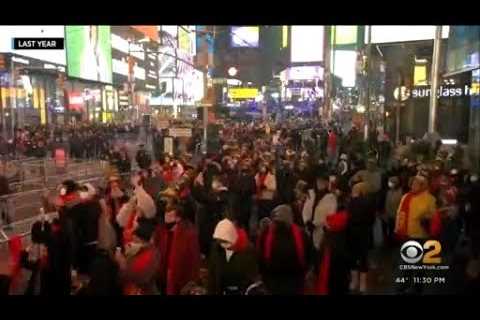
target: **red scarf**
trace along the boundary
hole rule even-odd
[[[259,183],[257,185],[257,194],[260,195],[263,189],[262,187],[263,187],[268,174],[269,173],[264,173],[266,174],[259,174]]]
[[[302,233],[299,227],[293,224],[291,226],[291,231],[294,239],[297,257],[299,262],[302,266],[305,266],[305,259],[304,242],[303,238]],[[265,241],[264,248],[264,257],[267,262],[270,262],[271,257],[272,253],[274,240],[275,230],[275,224],[272,224],[268,229]]]
[[[124,246],[125,246],[130,242],[133,240],[134,224],[136,216],[136,212],[132,214],[131,214],[127,223],[124,229],[123,234],[123,238]]]
[[[245,250],[248,246],[248,236],[246,232],[243,228],[239,228],[237,227],[236,229],[238,237],[236,243],[229,249],[235,252],[240,252]]]

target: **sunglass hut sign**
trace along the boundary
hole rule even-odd
[[[466,96],[476,96],[480,95],[480,88],[478,85],[470,86],[466,85],[462,87],[440,86],[437,92],[437,98],[463,97]],[[414,88],[411,90],[405,87],[395,88],[393,95],[396,100],[404,101],[410,98],[425,98],[431,96],[431,88]]]

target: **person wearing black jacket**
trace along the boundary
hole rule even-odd
[[[225,216],[228,205],[229,194],[228,189],[218,176],[212,178],[211,186],[208,186],[206,180],[203,185],[202,185],[197,182],[192,189],[192,195],[196,201],[202,205],[202,210],[199,210],[197,220],[199,235],[199,240],[201,253],[207,256],[209,255],[212,239],[213,232],[217,223]]]
[[[232,202],[235,209],[234,215],[234,220],[238,222],[240,226],[246,230],[248,230],[253,204],[253,195],[255,194],[256,188],[255,179],[247,162],[243,161],[240,167],[240,172],[236,172],[232,174],[230,187],[232,198]]]
[[[264,283],[269,292],[273,294],[284,294],[291,295],[304,293],[305,276],[309,266],[312,261],[312,246],[303,230],[293,222],[293,213],[291,207],[287,205],[281,205],[272,210],[272,223],[260,234],[257,244],[257,251],[259,254],[259,263],[260,271]]]
[[[73,231],[75,236],[77,245],[75,255],[77,257],[76,264],[72,267],[82,274],[88,274],[89,268],[95,256],[98,237],[98,225],[101,212],[100,204],[96,196],[96,191],[92,185],[88,184],[82,186],[79,194],[81,202],[75,206],[74,210],[70,210],[70,218],[72,222]]]
[[[362,182],[354,185],[352,189],[351,198],[348,208],[349,218],[347,228],[347,242],[352,261],[350,290],[355,292],[358,288],[361,293],[365,293],[367,288],[368,254],[371,239],[372,229],[375,218],[375,204],[371,196],[368,195],[368,188],[366,184]]]

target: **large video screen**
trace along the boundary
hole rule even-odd
[[[110,26],[66,26],[66,33],[67,67],[68,76],[107,83],[112,83],[112,62]]]
[[[334,74],[342,79],[342,87],[354,87],[356,80],[356,64],[357,54],[355,51],[345,50],[335,50],[334,69]]]
[[[241,27],[231,27],[231,43],[233,47],[258,47],[259,39],[259,26],[243,26]]]
[[[324,33],[324,26],[291,26],[291,62],[319,62],[323,61]]]
[[[0,26],[0,52],[8,53],[10,52],[28,57],[62,65],[66,65],[65,49],[53,50],[37,50],[33,49],[19,50],[14,50],[12,45],[13,43],[13,38],[64,38],[64,26],[24,26],[17,25],[13,26]]]

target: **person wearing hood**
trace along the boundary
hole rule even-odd
[[[217,224],[213,236],[215,240],[212,247],[208,265],[208,293],[212,295],[243,295],[248,287],[258,279],[258,268],[256,256],[254,248],[249,242],[247,234],[244,229],[236,227],[232,221],[228,219],[224,219]]]
[[[314,189],[310,189],[302,211],[303,221],[312,239],[315,249],[319,251],[323,239],[325,222],[327,216],[336,212],[337,210],[337,200],[335,195],[329,192],[328,188],[329,186],[329,176],[320,172],[317,173],[316,182]]]
[[[158,290],[156,284],[160,260],[160,255],[158,250],[152,243],[152,238],[155,231],[156,227],[152,222],[142,218],[139,221],[132,235],[132,241],[126,245],[124,253],[117,249],[115,256],[120,272],[120,278],[122,282],[124,295],[149,295],[158,294]]]
[[[260,235],[257,241],[257,251],[259,255],[259,266],[263,281],[266,287],[271,294],[292,295],[304,293],[305,276],[310,262],[310,248],[308,239],[306,235],[300,227],[294,223],[293,211],[289,205],[279,205],[272,212],[272,223],[269,224]]]
[[[183,209],[179,206],[167,206],[164,219],[165,223],[157,227],[154,238],[154,242],[160,253],[159,282],[159,287],[162,293],[169,295],[179,295],[183,288],[190,282],[198,281],[200,270],[200,251],[196,227],[187,219],[184,216]]]
[[[371,197],[368,193],[368,188],[365,182],[354,184],[351,194],[351,198],[348,209],[349,215],[349,219],[347,227],[347,243],[352,260],[350,289],[352,292],[358,290],[362,293],[366,293],[367,287],[368,258],[372,229],[375,218],[375,207]]]

